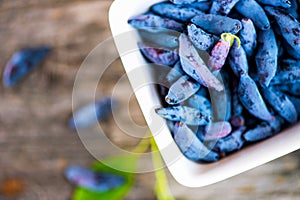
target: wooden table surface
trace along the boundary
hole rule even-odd
[[[65,167],[71,164],[77,164],[83,166],[88,166],[95,160],[83,145],[76,132],[68,128],[68,119],[72,111],[72,91],[76,73],[84,59],[92,49],[111,36],[107,16],[111,0],[100,0],[96,1],[86,0],[0,0],[0,60],[1,74],[6,62],[15,51],[23,47],[45,44],[53,46],[53,51],[41,68],[35,71],[19,85],[14,89],[6,89],[0,86],[0,185],[8,179],[14,179],[23,183],[25,189],[17,195],[8,196],[0,192],[0,200],[11,200],[15,199],[30,200],[70,200],[74,188],[64,179],[63,172]],[[187,188],[180,185],[168,174],[171,191],[177,199],[214,200],[246,200],[261,199],[284,200],[300,199],[300,159],[298,151],[242,174],[213,185],[196,189]],[[133,93],[128,82],[125,78],[121,83],[121,90],[117,95],[120,102],[119,110],[121,122],[128,129],[133,122],[138,125],[145,126],[144,120],[134,97],[127,98]],[[97,88],[97,96],[110,95],[118,81],[125,74],[119,59],[115,59],[105,73]],[[153,188],[155,180],[152,172],[137,175],[137,183],[125,199],[131,200],[138,199],[155,199]],[[137,141],[129,135],[124,133],[110,118],[101,124],[108,138],[116,144],[124,149],[132,147]],[[94,72],[86,73],[87,82],[85,86],[80,88],[82,96],[77,96],[78,106],[82,105],[88,101],[85,95],[92,83],[88,81]],[[112,45],[99,59],[104,59],[115,51]],[[111,155],[106,146],[98,147],[104,155]],[[141,167],[151,165],[151,161],[147,159],[141,163]],[[129,108],[131,119],[126,115]]]

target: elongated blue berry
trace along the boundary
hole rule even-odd
[[[3,75],[3,83],[5,87],[13,87],[27,75],[40,65],[41,62],[43,61],[50,51],[50,47],[39,47],[35,48],[27,48],[19,51],[14,54],[7,64],[4,70]]]
[[[212,0],[212,5],[210,11],[211,15],[212,14],[227,15],[232,9],[239,0]]]
[[[178,32],[172,31],[164,31],[155,33],[146,31],[144,30],[139,30],[139,34],[144,42],[145,40],[146,42],[147,43],[156,44],[154,45],[160,47],[165,48],[169,48],[174,49],[172,48],[177,48],[179,44],[178,39]]]
[[[265,9],[269,15],[271,15],[276,21],[285,40],[295,51],[299,52],[300,50],[300,24],[298,20],[288,13],[281,9],[277,9],[273,7],[269,6],[266,6]]]
[[[286,70],[282,70],[278,72],[274,78],[272,79],[271,83],[272,85],[276,85],[286,83],[284,84],[291,83],[295,83],[300,82],[300,68],[298,69]]]
[[[213,71],[220,70],[224,65],[229,53],[230,48],[236,39],[238,42],[238,47],[240,46],[240,42],[238,37],[229,33],[223,33],[221,36],[221,38],[213,48],[211,51],[209,59],[209,67],[211,71]]]
[[[290,0],[255,0],[259,3],[265,5],[269,5],[277,7],[290,8],[292,4]]]
[[[179,148],[186,157],[194,161],[199,161],[214,162],[218,160],[219,160],[219,155],[215,152],[209,149],[196,137],[195,133],[184,124],[182,123],[176,123],[175,126],[174,135],[174,139]]]
[[[282,59],[281,61],[280,59],[279,66],[280,70],[286,71],[291,70],[296,70],[300,68],[300,62],[298,60],[290,59]]]
[[[209,11],[212,3],[210,2],[212,1],[208,1],[204,0],[206,1],[201,0],[197,0],[199,1],[196,1],[188,5],[190,7],[192,7],[197,9],[203,12],[205,12]]]
[[[200,14],[191,19],[191,22],[203,29],[203,30],[216,35],[219,35],[223,33],[230,33],[235,34],[239,32],[242,27],[241,22],[238,20],[223,16],[211,14]]]
[[[207,140],[216,140],[227,136],[227,135],[231,133],[232,129],[232,128],[229,122],[225,121],[220,121],[218,122],[212,122],[206,126],[205,132],[204,135],[204,139]]]
[[[298,116],[300,116],[300,98],[298,97],[293,96],[291,95],[287,95],[289,99],[293,104],[297,112]]]
[[[184,101],[196,93],[200,88],[200,84],[195,81],[188,76],[186,75],[180,78],[173,84],[172,84],[166,97],[165,98],[166,102],[171,105],[180,103]]]
[[[235,75],[239,77],[240,75],[241,74],[248,73],[248,62],[246,52],[245,52],[243,47],[238,47],[237,43],[234,43],[229,53],[228,61],[231,68]]]
[[[235,9],[241,14],[245,17],[250,18],[257,27],[262,30],[266,30],[270,28],[270,23],[266,14],[263,8],[254,0],[241,0],[235,5]]]
[[[300,60],[300,52],[296,50],[289,44],[285,41],[284,40],[283,45],[284,49],[287,54],[292,58],[295,59]]]
[[[171,19],[167,19],[151,13],[147,13],[149,14],[145,14],[133,17],[128,20],[128,23],[135,28],[139,29],[143,29],[147,31],[154,32],[159,32],[163,31],[167,29],[173,30],[181,32],[184,31],[185,27],[183,24]]]
[[[155,109],[156,113],[162,117],[172,121],[182,122],[188,125],[198,126],[199,125],[207,125],[211,120],[211,116],[207,115],[207,113],[202,113],[197,109],[185,106],[172,106],[174,107],[161,108]]]
[[[299,1],[295,0],[287,0],[291,2],[291,7],[287,9],[287,12],[293,16],[294,17],[298,19],[299,19],[298,3],[300,3]]]
[[[159,3],[155,4],[150,8],[152,12],[156,13],[156,14],[161,16],[179,21],[186,23],[187,22],[192,18],[197,15],[202,13],[201,11],[194,8],[190,7],[179,6],[171,3],[161,2],[163,3]]]
[[[274,116],[268,111],[267,107],[258,90],[256,83],[246,74],[242,74],[241,76],[239,85],[238,90],[239,97],[241,102],[248,111],[254,116],[258,118],[263,120],[270,121],[274,120]]]
[[[174,121],[166,120],[166,123],[168,127],[172,134],[174,133],[175,123]]]
[[[235,151],[236,151],[242,148],[244,144],[244,139],[242,138],[242,134],[245,132],[246,128],[247,127],[243,126],[234,131],[229,135],[225,137],[218,140],[216,144],[216,148],[220,151],[225,153],[229,153]]]
[[[72,183],[83,188],[93,191],[98,192],[106,192],[112,189],[122,186],[125,182],[125,178],[114,174],[105,173],[92,171],[88,169],[77,166],[71,166],[66,169],[65,174],[66,178]]]
[[[299,75],[300,63],[298,60],[288,59],[284,59],[279,62],[279,71],[276,76],[276,78],[273,82],[272,80],[272,84],[276,83],[278,85],[275,87],[280,87],[281,85],[281,89],[279,88],[280,90],[284,91],[291,92],[292,95],[295,91],[295,94],[293,95],[297,95],[298,92],[297,92],[299,85]],[[285,81],[281,83],[280,84],[280,80]],[[293,83],[295,84],[290,84]]]
[[[197,52],[197,51],[190,41],[188,39],[186,35],[182,34],[181,34],[179,38],[179,53],[182,66],[183,70],[190,76],[205,87],[212,88],[218,91],[222,91],[223,87],[221,83],[210,71],[207,67],[206,65]]]
[[[213,113],[213,117],[214,121],[227,121],[230,119],[231,115],[231,108],[232,110],[231,101],[231,94],[229,86],[229,78],[227,74],[223,71],[223,73],[222,74],[218,74],[218,78],[222,84],[224,88],[222,91],[210,90],[209,89],[209,93],[211,101]]]
[[[179,60],[168,73],[164,79],[163,82],[168,85],[170,86],[172,84],[184,74],[183,70],[182,69],[181,63]]]
[[[296,96],[300,96],[300,82],[296,83],[288,84],[275,85],[274,87],[275,89],[291,95]]]
[[[269,88],[262,88],[262,93],[267,102],[268,102],[279,115],[291,124],[296,123],[298,117],[297,112],[293,104],[288,98],[288,97],[280,92],[273,90],[275,89]]]
[[[233,89],[232,90],[232,115],[230,119],[230,123],[235,127],[239,127],[244,126],[245,122],[245,120],[242,113],[244,109],[239,99],[238,92],[238,88],[237,84],[238,84],[235,80],[232,84]]]
[[[211,34],[209,34],[204,31],[200,28],[196,27],[197,26],[193,24],[189,24],[187,27],[188,32],[188,36],[191,41],[195,46],[197,49],[202,50],[206,50],[212,47],[214,43],[214,36]]]
[[[171,3],[172,1],[172,3],[181,5],[182,4],[190,4],[196,1],[197,0],[170,0]]]
[[[258,78],[260,83],[265,86],[268,87],[271,81],[275,75],[277,71],[277,70],[278,48],[276,40],[275,35],[272,29],[271,28],[268,30],[259,32],[258,45],[258,51],[255,58],[256,63],[258,71]]]
[[[232,92],[232,113],[233,117],[235,115],[237,116],[242,115],[243,109],[243,105],[242,107],[241,103],[239,99],[238,90],[238,80],[236,79],[234,79],[231,84]]]
[[[112,106],[114,106],[116,102],[113,99],[109,98],[104,98],[92,103],[88,104],[78,110],[74,113],[73,112],[73,117],[70,119],[69,124],[71,128],[84,128],[97,122],[98,121],[100,121],[112,113]]]
[[[175,64],[179,59],[179,55],[178,54],[175,50],[171,50],[165,49],[158,47],[154,47],[149,45],[145,43],[139,42],[138,45],[140,50],[144,56],[152,62],[159,65],[171,66]]]
[[[274,135],[278,133],[281,129],[282,120],[280,117],[276,117],[276,119],[272,121],[268,122],[266,122],[266,121],[259,124],[254,128],[245,132],[243,136],[246,141],[251,142],[258,141]]]
[[[245,51],[247,56],[250,57],[252,56],[255,50],[257,43],[257,37],[256,30],[253,23],[251,19],[247,18],[245,18],[241,20],[242,27],[243,27],[239,33],[238,32],[241,43],[241,45]]]
[[[189,106],[199,110],[209,116],[212,116],[212,108],[211,104],[208,99],[204,97],[199,95],[200,94],[196,94],[194,95],[190,98],[188,100],[188,104]]]

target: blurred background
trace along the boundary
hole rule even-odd
[[[25,79],[15,88],[9,90],[0,85],[0,200],[12,200],[16,199],[29,200],[71,200],[74,188],[64,177],[64,168],[72,164],[89,167],[95,160],[84,147],[75,131],[67,125],[72,112],[72,90],[77,71],[83,61],[92,49],[111,36],[108,20],[108,11],[112,0],[0,0],[0,66],[2,75],[4,67],[14,52],[22,48],[43,45],[48,45],[52,47],[53,51],[40,68],[36,70]],[[279,200],[300,199],[300,152],[298,151],[232,178],[210,186],[194,189],[184,187],[178,184],[167,171],[171,191],[176,199],[215,200],[223,199],[230,200],[241,200],[266,199]],[[128,95],[133,93],[127,79],[122,83],[122,94],[118,95],[120,103],[120,117],[124,124],[130,124],[132,120],[140,126],[146,126],[134,95],[127,104]],[[154,191],[155,178],[153,172],[138,174],[133,188],[125,199],[131,200],[138,199],[156,199]],[[106,71],[97,89],[98,97],[110,95],[115,85],[125,72],[119,59],[116,59]],[[110,118],[101,123],[105,133],[114,143],[125,148],[133,147],[137,142],[117,127],[112,118]],[[84,95],[84,86],[82,95],[77,102],[88,103]],[[111,46],[107,53],[113,53],[115,47]],[[131,119],[126,118],[126,114],[129,108]],[[142,163],[146,165],[151,164],[151,159]],[[102,146],[104,156],[106,147]],[[128,106],[122,108],[123,103]]]

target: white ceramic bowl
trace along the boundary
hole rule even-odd
[[[245,148],[215,163],[209,164],[199,164],[191,161],[181,155],[180,151],[174,142],[170,132],[164,120],[154,113],[154,108],[161,107],[160,99],[156,89],[153,85],[146,83],[155,82],[154,78],[148,69],[147,62],[138,51],[137,43],[138,37],[136,32],[131,26],[127,24],[127,20],[131,17],[144,13],[153,4],[163,0],[115,0],[111,6],[109,14],[109,20],[113,37],[124,67],[127,74],[147,123],[154,136],[156,142],[159,148],[163,158],[170,172],[177,181],[181,184],[188,187],[199,187],[215,183],[243,172],[258,166],[282,156],[300,148],[300,123],[294,126],[273,137]]]

